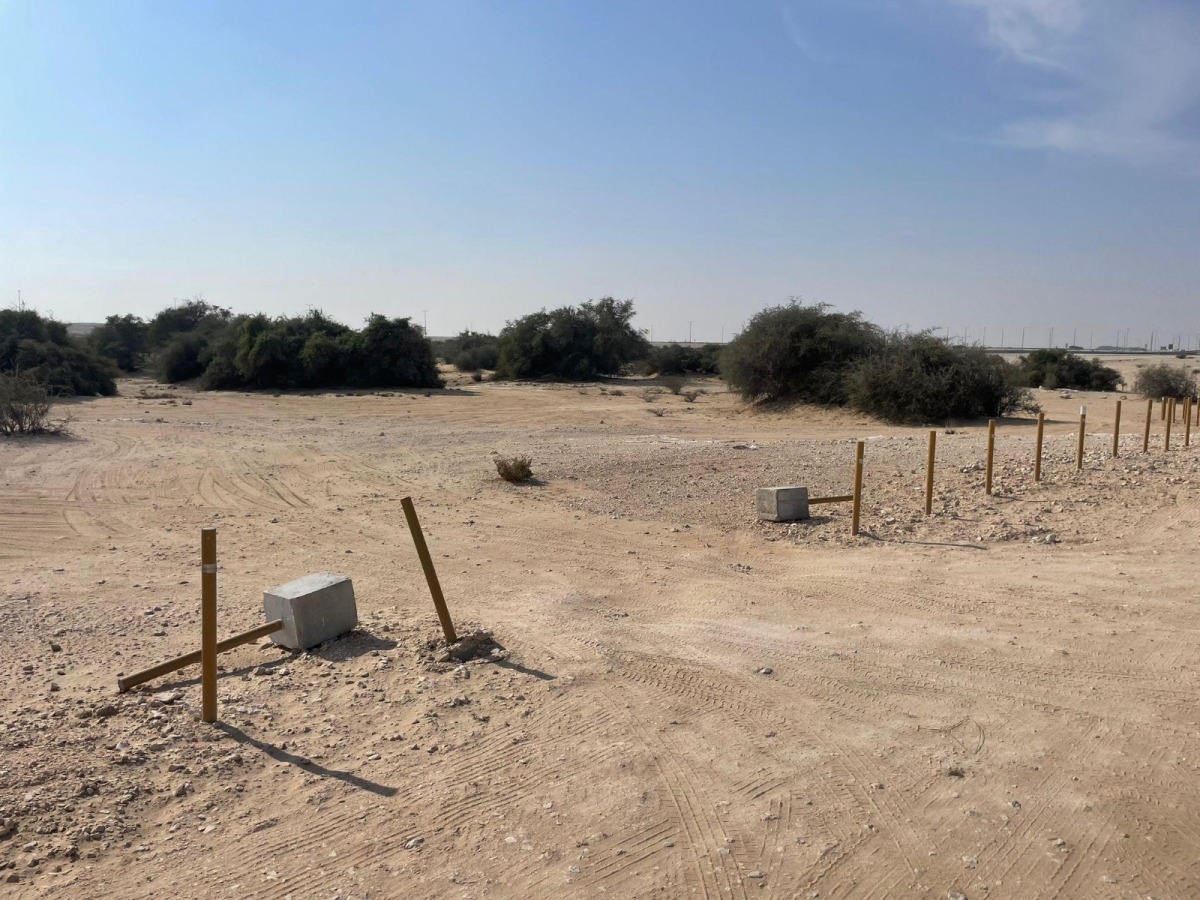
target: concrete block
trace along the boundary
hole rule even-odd
[[[758,488],[756,498],[757,515],[760,519],[770,521],[793,521],[809,518],[809,497],[807,487],[783,486],[779,487]]]
[[[285,627],[269,636],[274,643],[293,649],[307,649],[351,631],[358,622],[353,587],[350,578],[330,573],[315,573],[266,591],[263,596],[264,610],[267,622],[281,618]]]

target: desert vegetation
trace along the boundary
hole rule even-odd
[[[0,435],[35,434],[63,431],[64,423],[55,424],[50,421],[51,399],[44,386],[27,376],[6,373],[0,375]]]
[[[792,400],[849,407],[890,422],[928,422],[948,419],[1006,415],[1018,411],[1037,411],[1020,368],[980,348],[954,346],[929,332],[887,334],[855,313],[839,313],[822,304],[809,305],[793,302],[761,311],[721,355],[721,372],[730,386],[749,402]]]
[[[1195,376],[1185,367],[1168,363],[1147,365],[1139,370],[1135,379],[1134,391],[1144,397],[1156,399],[1164,397],[1181,400],[1187,397],[1195,397],[1197,393],[1197,384]]]
[[[89,395],[111,395],[116,393],[115,381],[116,369],[112,362],[96,353],[91,347],[70,337],[64,324],[42,316],[34,310],[10,310],[0,310],[0,374],[9,373],[19,375],[31,382],[40,385],[50,396]]]
[[[1115,369],[1105,366],[1096,358],[1089,360],[1064,349],[1049,348],[1036,350],[1022,357],[1019,364],[1024,376],[1025,383],[1030,387],[1039,387],[1047,389],[1059,389],[1113,391],[1118,389],[1122,382],[1122,377]]]
[[[649,357],[649,343],[631,324],[635,311],[631,300],[620,301],[608,297],[574,306],[565,306],[548,312],[543,310],[509,322],[499,336],[499,354],[496,377],[507,379],[553,378],[586,379],[619,374],[630,362]]]

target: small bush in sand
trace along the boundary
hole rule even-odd
[[[1189,396],[1195,396],[1197,392],[1196,378],[1184,367],[1165,363],[1146,366],[1138,372],[1134,385],[1135,392],[1147,398],[1155,399],[1166,397],[1181,400]]]
[[[694,390],[682,391],[682,395],[687,403],[694,403],[701,392]]]
[[[651,414],[657,417],[662,417],[666,414],[666,409],[662,407],[655,407],[648,410]]]
[[[511,483],[519,483],[532,479],[531,458],[524,456],[517,456],[512,458],[499,457],[494,460],[500,478]]]
[[[51,401],[44,386],[29,378],[14,374],[2,374],[0,378],[0,434],[33,434],[60,433],[64,431],[66,423],[53,424],[50,420]]]
[[[679,395],[682,391],[685,385],[685,381],[683,377],[677,376],[668,376],[661,379],[661,383],[674,395]]]

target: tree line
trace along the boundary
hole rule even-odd
[[[203,389],[293,389],[339,387],[439,387],[438,359],[476,378],[588,380],[623,375],[719,375],[748,403],[795,401],[849,407],[891,422],[929,422],[1003,415],[1036,409],[1030,387],[1114,391],[1121,386],[1117,371],[1063,349],[1036,350],[1012,363],[979,347],[955,346],[930,332],[889,333],[855,313],[794,301],[761,310],[729,345],[652,346],[633,324],[634,302],[607,297],[529,314],[508,322],[498,336],[469,331],[435,344],[409,319],[373,315],[356,331],[316,310],[294,317],[243,316],[199,298],[171,305],[147,321],[133,315],[111,316],[84,339],[71,338],[65,325],[28,310],[0,310],[0,375],[33,381],[52,395],[113,394],[118,373],[146,370],[167,384],[193,380]],[[1183,398],[1197,392],[1192,373],[1175,365],[1144,366],[1134,388]]]

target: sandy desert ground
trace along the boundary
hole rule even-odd
[[[459,376],[447,391],[300,395],[201,394],[126,380],[121,397],[73,402],[73,437],[0,441],[0,895],[22,898],[708,898],[1176,898],[1200,896],[1200,672],[1198,447],[1164,449],[1156,408],[1151,453],[1140,454],[1144,401],[1126,400],[1121,458],[1109,457],[1115,396],[1040,394],[1049,418],[1044,482],[1032,483],[1032,422],[1000,422],[995,495],[982,492],[985,426],[950,422],[940,432],[934,517],[921,515],[926,430],[891,428],[840,411],[745,409],[713,382],[693,404],[670,394],[644,399],[639,385],[477,385]],[[115,677],[199,647],[199,529],[218,527],[222,635],[261,623],[261,591],[311,570],[352,576],[362,625],[350,636],[296,656],[263,642],[222,656],[221,725],[201,725],[196,667],[118,696]],[[465,665],[438,662],[437,622],[400,509],[402,496],[415,498],[457,624],[492,630],[504,653]],[[764,525],[752,515],[755,487],[806,483],[817,495],[850,491],[854,439],[867,439],[863,536],[850,538],[848,505],[816,507],[810,523]],[[514,487],[495,478],[493,454],[530,453],[538,482]],[[1079,403],[1089,404],[1086,470],[1074,472],[1074,432]]]

